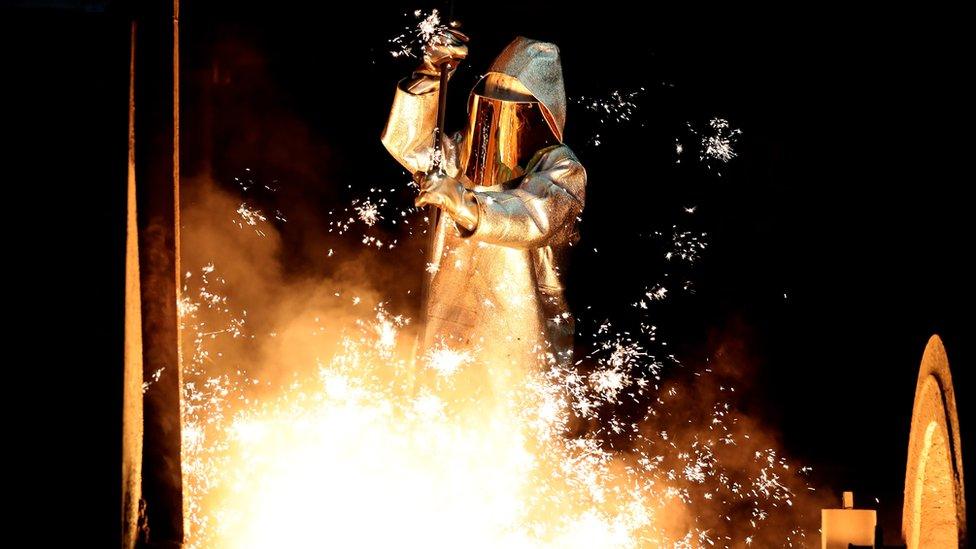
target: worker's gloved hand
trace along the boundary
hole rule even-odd
[[[423,48],[423,60],[420,66],[414,71],[413,76],[407,88],[412,93],[418,94],[428,92],[436,88],[440,77],[440,67],[446,63],[450,77],[468,53],[467,43],[469,38],[459,31],[445,27],[434,34]]]
[[[467,42],[469,41],[468,37],[459,31],[448,28],[436,32],[423,48],[423,62],[415,72],[439,77],[440,66],[445,63],[449,63],[452,71],[467,57],[468,51]]]
[[[443,173],[436,172],[422,177],[420,183],[421,191],[415,200],[415,206],[434,205],[449,214],[458,225],[471,232],[478,226],[478,206],[473,193],[465,188],[459,181]]]

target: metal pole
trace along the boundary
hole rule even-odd
[[[179,83],[178,0],[153,0],[140,3],[135,25],[131,107],[132,117],[130,185],[134,188],[135,207],[130,210],[130,221],[134,216],[135,239],[138,274],[138,311],[127,315],[126,325],[137,322],[141,326],[138,351],[142,358],[141,378],[152,383],[142,396],[141,494],[137,541],[141,547],[181,547],[184,537],[181,457],[181,423],[182,419],[180,345],[177,305],[179,298]],[[132,385],[133,372],[127,371],[127,385]],[[137,305],[127,300],[127,313]]]

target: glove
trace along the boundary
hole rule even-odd
[[[477,201],[475,200],[474,193],[468,190],[457,180],[444,173],[434,173],[424,177],[421,182],[421,191],[415,200],[415,204],[418,208],[429,204],[435,206],[449,214],[456,224],[469,231],[473,231],[477,227],[479,218]]]
[[[470,39],[459,31],[448,28],[434,34],[423,48],[423,62],[415,72],[429,76],[439,77],[440,66],[445,63],[449,63],[452,71],[467,57],[468,52],[467,43]]]
[[[423,60],[420,66],[414,71],[412,79],[407,88],[411,93],[420,94],[433,90],[439,82],[441,66],[446,64],[450,77],[459,65],[466,57],[468,53],[467,43],[469,39],[466,35],[454,29],[446,28],[435,33],[423,48]]]

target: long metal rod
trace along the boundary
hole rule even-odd
[[[440,65],[440,80],[438,94],[437,123],[434,134],[433,148],[435,152],[431,168],[432,173],[442,171],[443,153],[442,143],[445,130],[447,87],[451,67],[449,61]],[[440,209],[435,206],[429,206],[430,232],[428,236],[428,251],[433,251],[434,233],[439,219]]]
[[[450,63],[446,62],[440,65],[437,116],[437,123],[434,134],[433,150],[435,151],[430,171],[434,173],[442,171],[443,154],[442,143],[445,130],[447,87],[451,67]],[[433,260],[430,256],[433,249],[436,228],[439,220],[440,210],[437,206],[429,206],[430,231],[428,235],[428,259]]]
[[[430,172],[435,173],[443,169],[442,162],[443,152],[442,147],[442,137],[445,131],[447,87],[451,67],[449,61],[440,65],[437,114],[436,118],[437,123],[434,133],[433,148],[434,152]],[[425,253],[426,263],[432,263],[437,260],[433,256],[435,247],[436,233],[439,221],[440,209],[433,205],[428,207],[428,218],[429,222],[427,242]],[[429,295],[431,275],[425,271],[422,287],[421,298],[421,314],[424,328],[426,325],[426,305]],[[423,338],[423,328],[419,336]]]
[[[437,122],[434,141],[434,145],[435,149],[440,147],[442,138],[445,130],[447,88],[451,67],[450,61],[440,64],[438,99]],[[441,157],[437,155],[436,159],[438,166],[436,167],[440,168],[440,161]]]

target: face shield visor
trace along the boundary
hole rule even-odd
[[[513,78],[490,74],[472,93],[469,102],[469,120],[460,150],[460,165],[467,184],[474,186],[494,186],[513,180],[524,174],[528,163],[539,150],[560,143],[548,121],[542,105]]]

